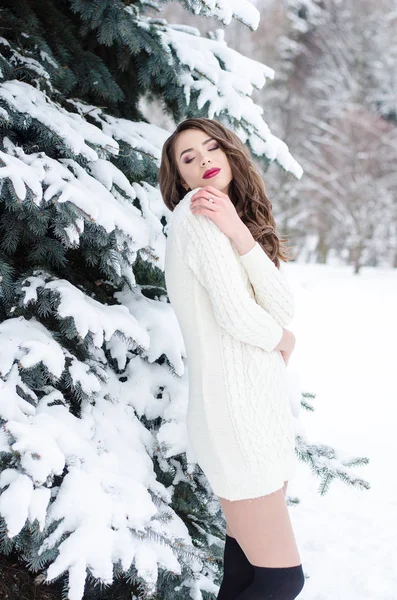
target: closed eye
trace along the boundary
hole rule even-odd
[[[187,164],[191,163],[194,159],[194,157],[190,159],[185,161],[183,161]],[[218,145],[214,147],[209,149],[209,151],[215,150],[219,148],[219,145]]]

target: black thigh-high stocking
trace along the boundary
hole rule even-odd
[[[244,590],[236,596],[230,596],[235,600],[294,600],[300,593],[304,586],[304,576],[301,563],[300,565],[289,567],[279,567],[275,568],[269,567],[263,567],[252,565],[254,572],[254,578],[252,583]]]
[[[226,534],[225,546],[224,550],[223,579],[218,593],[217,600],[234,600],[240,592],[247,588],[252,582],[254,577],[254,567],[249,561],[236,539]]]

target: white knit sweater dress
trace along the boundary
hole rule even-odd
[[[275,349],[282,336],[283,330],[293,318],[294,304],[293,295],[284,274],[280,272],[258,243],[248,252],[240,256],[235,245],[208,217],[191,213],[190,198],[200,187],[187,193],[174,210],[168,231],[165,256],[165,275],[168,295],[182,332],[187,358],[189,393],[186,423],[189,441],[196,459],[216,495],[229,500],[255,498],[278,490],[295,472],[296,466],[294,421],[289,401],[285,362],[280,351]]]

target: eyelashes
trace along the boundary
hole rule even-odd
[[[218,145],[214,147],[210,149],[208,150],[210,151],[215,150],[219,148],[219,145]],[[186,165],[187,164],[188,164],[192,162],[193,158],[192,159],[184,161]]]

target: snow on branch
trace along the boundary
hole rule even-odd
[[[12,111],[28,115],[55,132],[66,146],[89,160],[85,169],[75,160],[66,158],[57,160],[48,156],[43,152],[26,154],[23,149],[14,145],[6,136],[3,140],[4,152],[0,152],[0,180],[7,179],[11,182],[17,201],[23,201],[27,198],[39,207],[47,203],[60,204],[67,202],[75,206],[75,216],[71,217],[73,211],[66,212],[62,221],[69,220],[68,224],[63,226],[62,241],[66,247],[78,246],[80,237],[84,232],[84,221],[97,223],[108,233],[115,231],[119,244],[114,254],[119,253],[117,271],[118,275],[122,274],[135,285],[131,266],[136,257],[137,250],[151,248],[150,259],[163,263],[165,241],[161,220],[163,216],[169,217],[169,212],[162,201],[159,190],[144,182],[131,184],[123,172],[114,164],[107,159],[111,154],[119,152],[118,140],[127,143],[130,152],[134,152],[141,161],[144,157],[158,165],[160,160],[162,146],[169,133],[154,125],[115,118],[105,114],[99,109],[80,102],[73,102],[78,113],[71,113],[51,102],[45,94],[29,85],[16,81],[0,84],[0,97],[12,118]],[[98,126],[87,122],[84,115],[88,113],[98,122]],[[132,203],[136,198],[145,209],[144,213]]]
[[[118,305],[110,305],[103,304],[92,298],[66,280],[55,279],[51,280],[47,277],[36,275],[25,278],[21,288],[21,294],[24,295],[23,305],[39,301],[39,294],[49,289],[58,297],[59,302],[55,310],[57,317],[62,319],[71,318],[80,339],[84,339],[89,333],[95,347],[100,348],[104,342],[108,342],[115,334],[121,334],[126,338],[131,338],[136,345],[148,350],[150,343],[148,331],[142,325],[129,311],[126,306]]]
[[[153,219],[151,222],[152,230],[148,227],[148,221],[132,203],[137,196],[137,190],[129,182],[123,173],[109,161],[98,159],[87,166],[92,176],[73,159],[64,159],[56,160],[46,156],[44,152],[27,154],[20,148],[13,147],[6,139],[5,144],[10,153],[0,152],[0,179],[9,179],[19,200],[26,200],[28,189],[31,193],[29,199],[40,207],[47,203],[55,203],[60,204],[68,202],[76,207],[75,217],[64,229],[67,238],[63,240],[66,245],[77,246],[84,231],[84,221],[94,222],[103,227],[107,233],[117,230],[123,233],[124,241],[128,241],[128,247],[132,261],[136,256],[136,250],[148,246],[152,237],[160,235],[161,225]],[[112,192],[115,185],[124,193],[124,198]],[[152,187],[149,193],[153,196],[160,193]]]
[[[123,141],[130,147],[140,153],[140,158],[147,156],[158,165],[160,164],[161,152],[162,147],[165,141],[170,134],[169,132],[153,124],[142,122],[135,122],[128,119],[114,117],[105,113],[99,108],[93,105],[89,105],[83,102],[68,99],[68,102],[73,105],[81,116],[88,114],[97,122],[104,134],[117,141]]]
[[[27,388],[19,374],[24,358],[29,358],[27,366],[41,359],[58,376],[64,367],[64,357],[61,349],[42,325],[32,319],[7,319],[0,326],[0,418],[3,423],[0,435],[0,451],[11,454],[14,463],[0,473],[0,512],[6,523],[8,538],[16,537],[28,522],[37,521],[43,540],[38,554],[53,549],[58,549],[47,571],[47,582],[67,571],[69,575],[69,599],[82,600],[88,570],[104,583],[110,584],[113,579],[113,564],[119,561],[126,572],[134,562],[138,575],[155,588],[159,567],[180,575],[181,567],[178,557],[182,553],[198,577],[202,567],[201,552],[193,548],[187,526],[170,507],[173,486],[166,487],[157,480],[152,457],[158,444],[156,437],[139,419],[135,411],[134,398],[141,395],[140,404],[145,397],[148,411],[154,415],[156,386],[167,384],[173,403],[169,418],[181,417],[186,408],[186,393],[171,374],[164,381],[165,371],[158,365],[150,365],[138,357],[141,362],[130,366],[136,370],[144,366],[154,371],[141,378],[141,386],[122,383],[110,368],[106,367],[107,383],[101,386],[93,402],[83,403],[80,418],[71,413],[61,392],[48,385],[43,395],[32,404],[23,400],[17,392],[17,387],[26,394]],[[181,419],[174,452],[183,452],[186,448],[186,433]],[[53,478],[63,474],[67,469],[61,487],[53,487]],[[157,413],[165,412],[164,399]],[[175,436],[175,426],[170,435]]]
[[[188,6],[188,9],[195,14],[201,13],[205,16],[218,18],[223,24],[227,25],[231,23],[232,19],[238,20],[251,29],[256,30],[258,26],[260,18],[259,10],[255,7],[253,3],[248,0],[203,0],[198,3],[191,0],[184,0],[183,4]]]
[[[301,35],[307,33],[313,26],[317,26],[324,22],[326,14],[324,3],[317,0],[286,0],[287,8],[289,16],[290,17],[292,26],[296,33]]]
[[[227,46],[223,38],[223,30],[218,29],[212,38],[203,38],[196,28],[181,27],[177,25],[156,25],[169,57],[169,64],[173,65],[175,53],[179,62],[186,67],[179,82],[183,88],[187,104],[189,105],[192,91],[197,93],[197,104],[200,109],[208,102],[208,118],[214,118],[222,113],[239,124],[235,129],[242,141],[249,143],[256,156],[265,156],[270,161],[276,160],[282,168],[300,178],[303,173],[303,169],[290,153],[287,145],[271,133],[269,127],[262,118],[263,108],[252,101],[251,95],[255,89],[261,89],[268,78],[274,79],[274,70],[259,62],[244,56]]]
[[[0,324],[0,376],[4,376],[9,373],[14,362],[17,360],[20,367],[25,369],[30,368],[40,362],[42,362],[53,376],[58,379],[61,375],[65,366],[64,356],[61,347],[58,342],[54,340],[51,333],[39,322],[34,319],[26,321],[22,317],[14,319],[12,318],[4,321]]]
[[[55,135],[60,137],[65,145],[76,155],[80,155],[89,160],[94,160],[98,159],[98,154],[90,145],[95,145],[98,151],[101,147],[107,153],[118,154],[118,143],[105,134],[97,127],[89,123],[78,114],[69,112],[54,102],[43,92],[26,83],[15,80],[3,82],[0,86],[0,98],[17,112],[25,113],[36,119]]]

